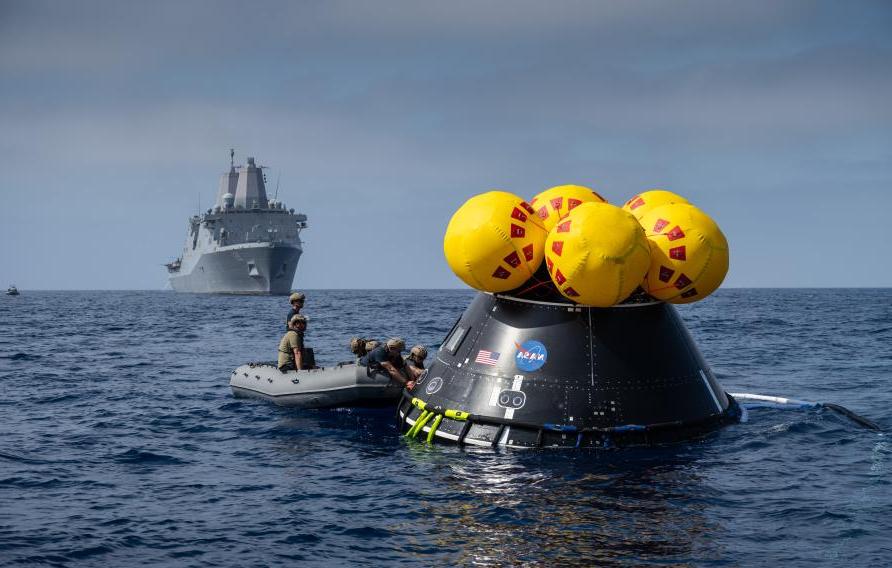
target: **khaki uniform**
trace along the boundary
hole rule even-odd
[[[303,333],[293,330],[289,330],[281,339],[278,349],[278,367],[281,368],[285,365],[290,363],[292,367],[296,368],[293,351],[294,349],[298,349],[303,354],[304,342]]]

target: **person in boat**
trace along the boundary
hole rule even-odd
[[[401,354],[405,347],[405,342],[400,338],[391,338],[368,353],[365,358],[370,371],[384,372],[389,375],[391,379],[411,390],[415,387],[415,381],[421,373],[415,369],[410,368],[406,365]]]
[[[368,352],[366,348],[366,344],[370,341],[366,339],[359,337],[353,337],[350,342],[350,350],[357,358],[361,358],[365,356]]]
[[[281,372],[285,372],[293,370],[301,370],[311,368],[310,362],[306,356],[306,351],[304,345],[304,336],[307,326],[307,317],[300,314],[296,314],[291,317],[288,323],[288,330],[281,339],[278,349],[278,367]]]
[[[359,356],[359,360],[358,361],[360,365],[365,366],[369,366],[369,354],[382,344],[380,342],[373,339],[365,339],[362,341],[366,342],[361,346],[357,348],[362,351],[363,355]]]
[[[296,291],[289,296],[289,302],[292,307],[285,320],[286,330],[290,329],[289,324],[294,315],[299,315],[305,301],[305,294]]]
[[[352,337],[350,344],[350,350],[356,357],[360,359],[361,364],[367,365],[367,355],[382,343],[377,340],[358,337]]]
[[[425,371],[424,362],[428,354],[427,349],[421,345],[416,345],[411,348],[409,355],[405,359],[407,366],[417,369],[419,373]]]
[[[381,344],[379,341],[372,339],[366,341],[365,346],[365,350],[367,354],[374,350],[376,348]]]

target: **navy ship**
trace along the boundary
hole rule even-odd
[[[247,165],[242,166],[234,164],[234,150],[230,150],[230,170],[222,175],[215,204],[204,213],[191,217],[188,222],[188,234],[182,255],[166,265],[171,288],[178,292],[270,295],[284,295],[290,292],[299,260],[303,252],[300,232],[307,227],[307,216],[287,208],[280,200],[267,198],[263,166],[258,166],[253,157],[247,157]]]

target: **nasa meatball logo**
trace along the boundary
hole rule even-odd
[[[547,361],[547,350],[543,343],[535,340],[528,340],[521,344],[515,343],[517,350],[515,357],[515,364],[518,369],[529,372],[539,370]]]
[[[425,390],[427,394],[434,394],[440,390],[443,384],[443,379],[440,377],[434,377],[426,386]]]

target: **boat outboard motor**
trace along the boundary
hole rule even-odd
[[[674,442],[697,437],[739,419],[740,407],[719,385],[672,305],[645,299],[643,303],[626,303],[607,308],[586,307],[568,302],[543,302],[480,292],[449,332],[428,371],[412,392],[405,392],[398,411],[400,421],[411,437],[425,432],[427,439],[488,446],[539,447],[543,446],[598,447]]]

